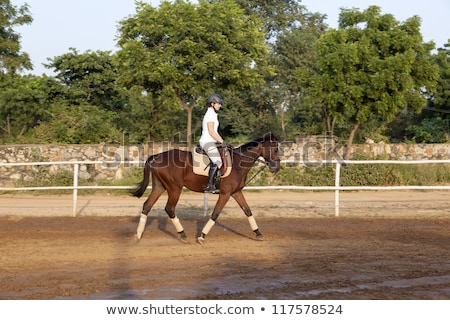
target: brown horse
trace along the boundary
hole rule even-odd
[[[168,199],[165,210],[179,234],[180,240],[185,241],[186,237],[185,231],[175,213],[175,208],[184,187],[196,192],[204,192],[207,176],[198,175],[193,172],[193,161],[192,152],[174,149],[150,156],[145,163],[143,180],[138,185],[136,190],[132,192],[132,196],[141,197],[149,185],[150,173],[152,177],[152,187],[151,192],[144,204],[135,237],[136,242],[140,240],[144,231],[148,214],[155,203],[167,189]],[[262,240],[262,235],[259,230],[255,220],[242,192],[246,183],[247,175],[256,162],[262,157],[272,173],[280,170],[280,162],[277,138],[272,134],[267,134],[262,137],[236,148],[231,148],[232,156],[232,170],[230,174],[220,180],[220,187],[219,196],[213,211],[201,234],[196,240],[200,243],[204,242],[205,237],[212,228],[229,198],[233,197],[242,209],[247,217],[251,228],[256,235],[257,239]]]

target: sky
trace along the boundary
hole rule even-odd
[[[18,6],[28,3],[33,20],[32,24],[14,28],[21,36],[22,51],[29,54],[34,67],[33,74],[40,75],[45,74],[52,75],[52,71],[46,68],[41,64],[48,63],[48,58],[53,58],[69,52],[69,48],[75,48],[80,54],[89,51],[110,51],[114,52],[118,49],[116,42],[118,22],[131,15],[135,14],[135,0],[10,0],[13,5]],[[433,40],[437,47],[442,47],[450,37],[450,25],[447,19],[450,12],[450,0],[411,0],[407,2],[402,0],[302,0],[301,4],[307,7],[308,11],[324,13],[328,16],[326,23],[333,28],[337,28],[338,17],[341,7],[365,10],[372,4],[381,7],[382,14],[392,13],[398,21],[402,22],[416,14],[422,19],[421,32],[425,42]],[[159,6],[161,0],[149,0],[148,3],[155,7]]]

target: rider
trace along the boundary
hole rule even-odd
[[[207,110],[203,118],[202,125],[202,134],[200,138],[199,143],[202,148],[207,154],[210,159],[210,165],[208,181],[204,191],[213,193],[217,192],[216,187],[217,178],[218,180],[221,174],[220,169],[222,165],[221,157],[216,146],[216,142],[225,145],[224,140],[218,132],[219,123],[217,113],[223,105],[223,100],[221,96],[215,93],[209,95],[205,106]]]

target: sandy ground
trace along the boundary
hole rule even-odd
[[[38,196],[22,193],[0,194],[0,299],[450,299],[450,192],[436,191],[342,192],[340,198],[340,217],[335,217],[334,192],[246,191],[245,195],[264,237],[263,241],[256,240],[243,213],[234,201],[230,200],[203,245],[196,244],[195,238],[208,218],[203,211],[203,195],[185,191],[180,200],[177,212],[188,236],[188,244],[182,243],[163,210],[167,196],[162,197],[150,214],[142,240],[137,244],[132,241],[144,198],[138,199],[123,195],[80,196],[74,218],[72,196]],[[209,195],[209,212],[213,206],[217,195]]]

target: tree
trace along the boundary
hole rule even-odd
[[[450,141],[450,49],[450,41],[442,48],[438,48],[437,54],[433,55],[433,60],[439,68],[439,78],[436,87],[436,91],[432,94],[430,94],[427,105],[422,112],[413,123],[406,127],[406,134],[409,140],[418,143],[444,143]]]
[[[192,114],[195,107],[203,104],[208,94],[215,92],[221,93],[227,90],[241,90],[251,87],[262,79],[258,69],[266,65],[267,48],[264,42],[264,35],[261,24],[256,18],[245,15],[242,9],[231,0],[216,2],[200,1],[196,4],[180,0],[176,0],[172,2],[162,1],[159,8],[154,8],[148,4],[141,2],[137,3],[137,11],[135,15],[120,22],[118,43],[122,49],[117,52],[121,67],[121,81],[129,88],[136,85],[142,87],[145,93],[157,93],[163,96],[166,106],[160,106],[163,114],[167,105],[180,106],[187,112],[187,141],[189,146],[192,138]]]
[[[294,0],[236,0],[236,3],[244,9],[245,14],[250,15],[254,15],[263,22],[267,41],[276,38],[281,33],[297,26],[302,17],[302,11],[306,8],[300,5],[298,1]]]
[[[356,129],[374,117],[378,118],[385,122],[390,122],[400,110],[407,109],[413,112],[418,112],[426,105],[426,96],[422,94],[425,87],[427,92],[433,92],[438,76],[437,66],[432,62],[430,52],[434,47],[434,42],[423,43],[420,31],[420,17],[414,16],[401,24],[390,14],[381,15],[379,6],[371,6],[363,12],[354,9],[341,9],[338,30],[330,29],[316,42],[320,75],[314,81],[314,90],[325,106],[329,117],[335,118],[337,122],[352,124],[344,157],[348,160]]]
[[[276,113],[274,106],[278,104],[276,97],[276,92],[265,82],[249,90],[241,91],[230,91],[226,92],[227,101],[226,106],[220,113],[221,121],[221,127],[225,137],[232,137],[236,143],[242,143],[247,141],[252,138],[271,132],[278,134],[280,123]]]
[[[278,37],[274,48],[273,57],[277,75],[275,80],[276,86],[283,96],[280,113],[282,116],[286,110],[290,116],[290,121],[282,119],[282,126],[284,135],[287,136],[286,127],[293,126],[292,131],[294,135],[300,133],[299,131],[311,134],[318,134],[317,122],[321,119],[320,115],[321,111],[320,104],[317,100],[315,94],[309,94],[310,83],[312,78],[318,74],[317,65],[317,56],[314,50],[314,45],[318,39],[325,31],[327,26],[324,22],[324,16],[317,13],[306,13],[302,18],[301,24],[294,28],[285,32]],[[288,125],[283,125],[285,121]]]
[[[0,112],[1,116],[0,127],[0,134],[5,142],[13,141],[21,138],[28,130],[36,125],[45,115],[46,108],[43,102],[44,98],[43,91],[39,84],[39,78],[32,76],[9,75],[0,82]]]
[[[28,53],[19,52],[21,48],[20,43],[20,35],[14,31],[14,27],[32,23],[32,18],[29,14],[29,8],[27,4],[19,7],[13,6],[9,0],[0,0],[0,76],[7,74],[14,74],[23,70],[24,69],[31,70],[32,66]]]
[[[21,137],[35,120],[32,110],[36,110],[38,94],[32,87],[28,78],[22,78],[18,73],[25,69],[31,69],[32,65],[28,54],[20,52],[20,35],[14,31],[14,27],[31,23],[32,19],[29,14],[28,5],[24,5],[20,7],[14,6],[7,0],[0,0],[0,133],[4,141],[17,137]]]
[[[295,94],[292,93],[292,83],[285,83],[284,80],[288,80],[295,68],[290,69],[293,65],[292,58],[299,62],[303,57],[298,56],[296,51],[306,50],[309,48],[297,47],[290,47],[294,42],[287,39],[296,30],[302,29],[310,23],[311,15],[299,1],[291,0],[238,0],[237,3],[244,9],[246,14],[255,16],[263,22],[266,35],[266,42],[271,50],[271,55],[269,59],[269,64],[275,69],[275,73],[271,72],[265,74],[265,82],[254,88],[249,94],[254,99],[248,102],[247,108],[257,114],[256,121],[246,125],[251,125],[255,128],[260,128],[261,123],[270,128],[276,127],[276,132],[281,131],[283,137],[287,139],[286,127],[289,127],[288,120],[285,116],[286,112],[291,111],[299,95],[297,90]],[[292,51],[292,55],[287,58],[282,55],[289,54],[287,50]]]
[[[66,87],[66,100],[72,104],[85,104],[94,105],[110,111],[119,112],[125,104],[119,88],[116,82],[118,75],[116,61],[109,51],[99,51],[93,52],[88,50],[81,55],[75,48],[70,48],[69,52],[49,60],[50,62],[45,67],[52,68],[55,73],[55,77],[60,83]]]
[[[434,110],[440,112],[447,114],[450,114],[450,38],[446,45],[442,48],[438,48],[437,54],[433,56],[434,60],[439,68],[439,78],[437,82],[436,88],[436,92],[434,93],[429,101],[429,108],[439,109],[441,110]]]
[[[180,127],[185,127],[186,123],[183,116],[183,110],[176,105],[172,104],[170,100],[166,100],[157,92],[151,92],[147,91],[141,86],[135,85],[126,91],[127,97],[127,104],[124,110],[126,117],[123,117],[125,122],[124,126],[130,134],[130,137],[133,141],[143,143],[147,141],[162,141],[166,140],[171,136],[173,141],[174,132],[178,132]],[[165,112],[162,112],[159,106],[163,106]]]
[[[75,130],[57,129],[61,126],[59,119],[52,118],[48,125],[58,131],[66,130],[67,140],[78,141],[82,143],[105,140],[109,141],[117,139],[118,131],[130,133],[129,127],[132,123],[130,117],[130,105],[128,101],[129,93],[118,84],[117,79],[119,77],[116,57],[109,51],[99,51],[93,52],[89,50],[81,54],[74,48],[70,48],[69,52],[49,60],[46,68],[52,68],[55,73],[55,78],[62,86],[61,94],[62,98],[59,102],[52,105],[52,113],[64,113],[66,109],[74,108],[63,117],[69,123],[78,123],[70,126]],[[38,132],[45,132],[43,123],[34,135],[46,136]],[[89,130],[89,132],[83,132],[79,130]],[[137,139],[134,135],[129,138]],[[50,138],[55,135],[46,135]],[[83,120],[87,115],[89,119]],[[57,138],[61,142],[67,142]]]
[[[99,111],[98,106],[86,105],[66,105],[62,103],[54,103],[49,110],[50,117],[44,122],[40,123],[35,127],[30,135],[30,140],[34,142],[45,143],[84,144],[115,142],[121,141],[122,133],[116,129],[115,125],[117,114],[109,111]]]

